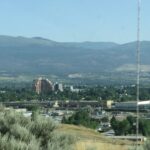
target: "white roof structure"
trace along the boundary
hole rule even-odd
[[[148,101],[142,101],[138,102],[138,105],[150,105],[150,100],[146,100]]]

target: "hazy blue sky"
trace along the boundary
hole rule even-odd
[[[47,38],[58,41],[112,41],[122,43],[136,40],[136,30],[137,18],[136,20],[137,12],[137,0],[0,0],[0,34],[3,35],[24,36],[31,37],[35,36],[39,36]],[[143,40],[150,40],[150,21],[149,17],[150,13],[150,0],[142,0],[142,31],[141,35]]]

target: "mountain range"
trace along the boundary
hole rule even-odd
[[[39,37],[28,38],[19,36],[19,37],[4,36],[0,36],[0,72],[3,73],[7,72],[8,73],[13,73],[48,74],[60,74],[83,73],[90,73],[113,72],[130,72],[135,71],[136,57],[136,48],[137,42],[131,42],[123,44],[119,44],[111,42],[58,42],[43,38]],[[150,72],[150,41],[141,41],[141,57],[142,71],[146,72]]]

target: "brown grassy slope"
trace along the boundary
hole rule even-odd
[[[58,129],[57,128],[57,132],[61,132],[73,135],[74,136],[77,138],[77,141],[75,145],[75,149],[78,150],[128,150],[128,144],[132,144],[132,143],[125,141],[113,140],[103,136],[99,133],[93,130],[83,127],[76,126],[72,125],[60,125]]]

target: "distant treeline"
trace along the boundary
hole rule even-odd
[[[1,102],[6,101],[17,101],[28,100],[26,101],[35,100],[96,100],[102,102],[103,102],[106,100],[122,101],[126,101],[135,100],[136,98],[136,87],[134,86],[109,86],[76,86],[76,88],[80,89],[79,92],[73,92],[68,88],[64,88],[64,91],[62,92],[54,92],[54,91],[47,93],[38,94],[33,90],[31,85],[30,84],[26,84],[19,87],[14,86],[10,87],[1,87],[0,90],[0,100]],[[150,99],[150,87],[141,87],[140,90],[140,100],[146,100]]]

